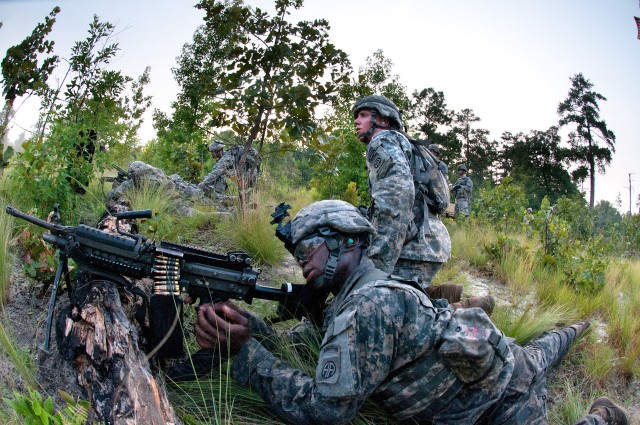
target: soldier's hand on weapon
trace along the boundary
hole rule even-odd
[[[229,353],[234,356],[251,337],[251,325],[249,319],[244,315],[245,310],[229,300],[224,302],[203,304],[198,309],[197,319],[195,327],[196,335],[196,341],[200,347],[204,348],[215,349],[229,347]]]

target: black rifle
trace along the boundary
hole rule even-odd
[[[52,319],[58,286],[63,272],[69,287],[67,259],[72,258],[82,269],[128,288],[132,285],[126,278],[151,278],[153,282],[150,311],[150,323],[152,339],[158,343],[152,346],[159,347],[167,330],[166,323],[176,317],[163,310],[170,306],[176,312],[176,305],[181,302],[177,296],[181,293],[188,293],[194,301],[199,298],[201,303],[231,299],[242,300],[250,304],[254,298],[287,302],[289,296],[295,297],[303,285],[284,284],[279,288],[261,286],[256,283],[261,270],[251,266],[251,259],[247,253],[240,251],[233,251],[223,255],[196,248],[163,241],[157,244],[149,241],[142,235],[133,234],[120,230],[119,221],[125,219],[151,218],[151,210],[125,212],[116,214],[116,229],[119,235],[108,233],[86,225],[70,226],[46,222],[7,205],[6,212],[48,230],[41,238],[58,249],[60,259],[50,300],[44,339],[41,348],[48,352],[49,348]],[[166,344],[168,351],[160,357],[177,357],[182,350],[182,333],[178,334],[172,344]],[[179,341],[180,349],[175,348]]]

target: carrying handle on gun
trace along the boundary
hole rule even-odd
[[[116,219],[115,224],[116,230],[119,234],[133,238],[136,242],[136,246],[140,245],[147,239],[143,235],[133,234],[120,230],[119,223],[121,219],[131,219],[148,218],[152,218],[152,212],[151,208],[146,210],[128,211],[115,214]]]

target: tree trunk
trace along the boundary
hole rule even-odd
[[[165,389],[152,374],[145,353],[140,350],[137,330],[127,317],[124,311],[118,286],[113,281],[98,279],[90,273],[79,271],[67,315],[59,315],[57,322],[57,341],[60,354],[68,361],[72,361],[77,373],[78,384],[82,387],[93,409],[91,421],[115,425],[152,424],[163,425],[181,423],[170,404]],[[124,299],[133,300],[131,294],[124,292]]]
[[[140,348],[138,331],[129,319],[134,313],[136,299],[132,293],[113,281],[100,278],[87,271],[79,270],[66,312],[61,311],[57,318],[56,327],[57,346],[61,357],[72,362],[77,374],[77,379],[93,409],[91,421],[116,425],[151,424],[156,425],[182,424],[169,402],[165,387],[153,376],[145,352]],[[115,232],[114,219],[108,216],[98,227],[106,232]],[[131,232],[131,223],[125,220],[119,225],[126,231]],[[126,206],[117,205],[117,212],[129,210]]]
[[[595,161],[591,160],[589,165],[590,169],[590,208],[592,209],[594,208],[595,192],[595,175],[596,171],[595,166]]]

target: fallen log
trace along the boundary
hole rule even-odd
[[[126,309],[133,311],[136,298],[133,293],[110,280],[97,277],[88,272],[80,270],[77,274],[67,307],[59,311],[56,323],[56,340],[58,351],[62,357],[73,364],[79,385],[93,408],[90,421],[118,425],[149,424],[167,425],[181,423],[169,402],[164,385],[153,375],[145,353],[142,349],[138,330],[127,314]],[[108,220],[99,226],[103,230],[109,231],[112,227]]]

